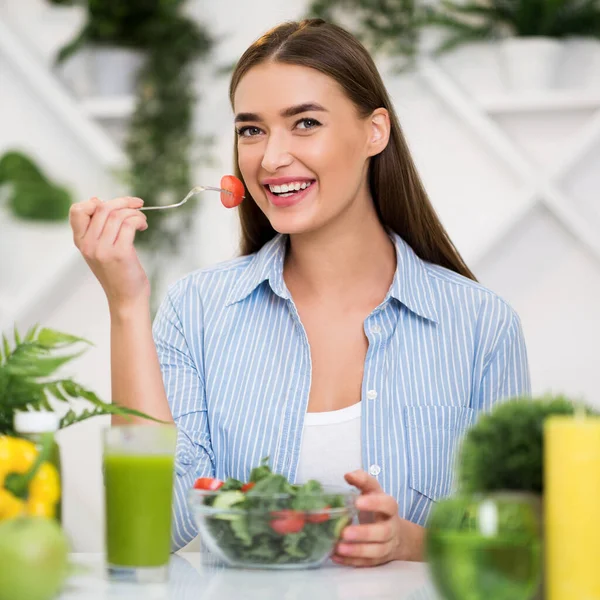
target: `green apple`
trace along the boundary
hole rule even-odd
[[[0,600],[49,600],[58,594],[68,574],[68,561],[69,543],[63,531],[55,520],[39,517],[24,517],[0,521]]]

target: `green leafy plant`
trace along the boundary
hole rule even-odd
[[[499,491],[525,491],[543,494],[543,427],[545,419],[552,415],[570,415],[575,413],[577,404],[563,396],[548,396],[534,399],[514,399],[498,405],[492,412],[482,415],[477,422],[466,434],[459,453],[458,470],[459,490],[464,493]],[[581,410],[586,414],[594,414],[590,408],[581,405]]]
[[[52,4],[62,6],[82,5],[86,10],[87,18],[82,28],[71,42],[65,45],[59,52],[57,57],[59,62],[65,61],[86,46],[90,44],[125,47],[135,49],[147,47],[151,42],[153,23],[158,17],[171,15],[183,1],[181,0],[131,0],[127,2],[120,0],[49,0]]]
[[[409,66],[416,54],[419,36],[419,5],[417,0],[314,0],[309,7],[307,16],[321,18],[329,22],[336,23],[350,30],[374,53],[382,53],[402,59],[401,67]]]
[[[95,416],[110,414],[129,416],[137,416],[155,420],[141,412],[114,404],[103,402],[97,395],[69,377],[57,377],[55,374],[58,369],[84,352],[81,346],[90,344],[84,339],[50,329],[35,326],[28,330],[22,339],[15,327],[14,343],[10,343],[6,335],[2,335],[2,346],[0,350],[0,434],[14,434],[13,419],[16,411],[39,410],[53,410],[52,400],[72,405],[75,400],[83,400],[89,405],[82,410],[69,408],[59,423],[61,428],[74,424]],[[70,352],[75,347],[80,347],[76,352]]]
[[[7,203],[14,215],[24,219],[49,221],[64,220],[68,215],[72,200],[71,196],[68,190],[51,182],[36,163],[24,153],[16,150],[9,150],[0,157],[0,187],[6,186],[9,190],[7,196]]]
[[[212,46],[212,41],[205,30],[189,19],[174,14],[168,21],[162,21],[153,29],[152,44],[146,48],[147,60],[137,77],[137,105],[131,121],[126,146],[127,153],[131,161],[129,179],[134,195],[143,198],[147,207],[180,201],[193,186],[190,173],[190,163],[198,140],[210,146],[209,138],[195,139],[193,131],[194,109],[197,99],[194,91],[194,74],[192,67],[196,59],[207,56]],[[152,249],[165,249],[173,252],[177,250],[185,232],[191,224],[190,213],[198,205],[194,202],[188,202],[176,211],[151,211],[147,213],[149,228],[139,235],[139,244]]]
[[[196,138],[194,134],[194,112],[198,99],[195,92],[195,64],[209,55],[214,43],[206,28],[182,13],[185,0],[88,0],[50,0],[55,5],[82,4],[86,9],[86,23],[75,39],[59,51],[56,61],[61,62],[90,44],[102,46],[107,45],[133,49],[142,52],[146,59],[137,76],[135,109],[129,124],[125,147],[129,162],[124,176],[132,195],[142,198],[148,207],[175,202],[183,198],[193,186],[190,171],[191,162],[209,162],[210,137]],[[197,206],[197,201],[187,203],[175,211],[152,211],[146,212],[149,228],[135,237],[138,245],[146,249],[151,260],[149,274],[153,291],[161,276],[161,257],[178,250],[193,222],[189,215]],[[204,150],[195,152],[201,146]]]
[[[447,35],[438,48],[439,53],[451,50],[459,46],[483,40],[509,36],[525,37],[530,36],[542,36],[556,38],[563,38],[571,36],[600,37],[600,5],[597,0],[471,0],[464,2],[453,0],[441,0],[440,5],[427,10],[427,15],[423,22],[423,26],[433,26],[445,31]]]
[[[273,473],[265,460],[260,466],[253,469],[247,484],[230,477],[216,492],[211,492],[202,499],[204,519],[213,541],[230,561],[240,564],[315,564],[327,557],[334,547],[343,529],[351,520],[353,513],[342,494],[327,493],[319,482],[312,480],[302,485],[291,484],[283,475]],[[214,489],[210,481],[202,480],[207,489]]]

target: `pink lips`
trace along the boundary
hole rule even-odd
[[[269,200],[274,206],[282,208],[289,207],[293,206],[301,202],[313,188],[316,182],[313,182],[310,186],[288,197],[281,197],[276,195],[271,192],[268,186],[265,186],[267,196]]]

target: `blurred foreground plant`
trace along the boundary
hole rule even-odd
[[[135,410],[102,401],[97,395],[69,377],[55,376],[56,371],[65,364],[81,355],[85,350],[81,349],[65,354],[65,350],[91,344],[84,339],[50,329],[44,328],[32,327],[22,339],[15,327],[13,345],[4,334],[0,351],[0,434],[14,435],[13,419],[16,411],[39,410],[54,410],[51,400],[67,403],[70,407],[60,421],[61,429],[92,417],[109,414],[137,416],[155,420],[150,416]],[[83,401],[89,406],[81,410],[75,410],[74,405],[76,400]]]
[[[594,414],[593,410],[561,395],[536,398],[518,398],[500,404],[488,414],[483,414],[476,423],[466,434],[460,450],[458,464],[458,486],[461,493],[501,491],[524,491],[543,494],[543,428],[545,419],[552,415],[574,415],[578,405],[585,414]]]

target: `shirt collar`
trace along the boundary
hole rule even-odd
[[[386,298],[394,298],[416,314],[437,323],[438,317],[433,298],[433,290],[425,262],[416,255],[412,249],[398,234],[391,232],[390,236],[395,245],[397,261],[397,265],[393,280]],[[231,289],[226,300],[227,306],[242,300],[252,293],[258,286],[267,281],[275,294],[284,299],[291,299],[283,278],[283,269],[288,239],[287,235],[278,234],[256,253]]]
[[[242,300],[252,293],[263,281],[268,281],[273,292],[284,299],[289,299],[290,295],[283,278],[283,268],[287,245],[287,235],[278,234],[268,242],[256,253],[252,257],[250,262],[231,289],[226,300],[226,305],[228,306]]]
[[[434,293],[426,262],[417,256],[413,249],[395,232],[391,232],[390,236],[395,245],[397,261],[396,271],[388,295],[394,298],[416,314],[433,322],[438,322],[438,316],[434,300]]]

